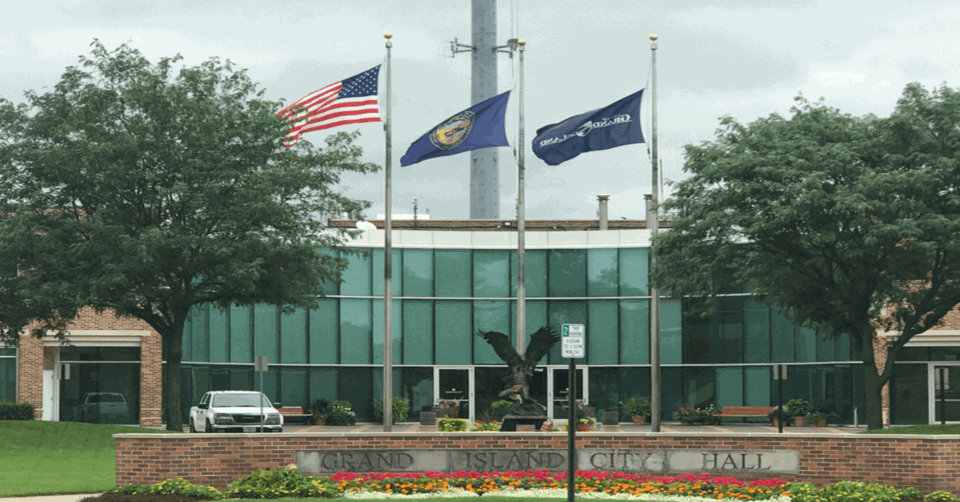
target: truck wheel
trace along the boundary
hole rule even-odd
[[[189,424],[189,432],[192,433],[196,433],[197,431],[194,425],[194,421],[193,418],[189,418],[188,420]]]
[[[206,424],[205,432],[209,433],[213,433],[215,432],[213,429],[211,422],[208,420],[207,419]]]

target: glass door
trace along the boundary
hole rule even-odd
[[[447,368],[437,367],[435,377],[435,396],[440,404],[456,417],[473,421],[475,416],[474,403],[474,379],[473,368]]]
[[[950,423],[960,423],[960,366],[954,365],[931,365],[933,373],[933,396],[931,396],[932,406],[932,422],[936,424],[945,422]]]
[[[548,384],[551,396],[548,407],[548,412],[551,419],[554,420],[558,419],[563,420],[569,418],[569,411],[567,408],[569,401],[569,368],[555,368],[550,369],[551,380]],[[576,400],[588,403],[588,395],[586,387],[586,373],[583,368],[577,368],[575,377],[576,381]]]

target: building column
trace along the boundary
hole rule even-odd
[[[17,383],[17,402],[29,402],[35,406],[35,419],[40,419],[42,415],[43,394],[42,390],[43,384],[44,353],[42,340],[27,334],[19,339],[17,354],[17,366],[18,370]]]
[[[141,349],[140,366],[141,370],[140,387],[140,427],[159,429],[162,425],[162,339],[160,335],[152,331],[149,335],[141,338]]]

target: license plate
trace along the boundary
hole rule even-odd
[[[248,433],[252,433],[257,432],[258,428],[259,427],[243,427],[243,432]]]

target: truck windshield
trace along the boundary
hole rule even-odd
[[[243,393],[241,394],[225,394],[213,396],[211,404],[212,407],[261,407],[271,407],[271,404],[262,393]]]

